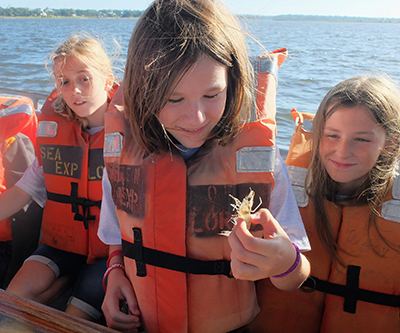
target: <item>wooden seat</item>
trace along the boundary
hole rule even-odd
[[[19,297],[11,294],[3,290],[0,290],[0,322],[1,332],[23,332],[70,333],[103,333],[114,333],[118,331],[75,317],[50,307]]]

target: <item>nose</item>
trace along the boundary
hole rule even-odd
[[[78,94],[82,93],[81,92],[81,91],[78,85],[76,84],[71,84],[71,88],[73,93]]]
[[[338,145],[336,152],[339,157],[343,159],[347,158],[347,157],[351,156],[352,152],[352,143],[346,140],[342,140]]]
[[[196,125],[200,123],[203,123],[206,117],[205,116],[205,111],[204,106],[201,102],[197,101],[193,101],[190,106],[190,110],[188,114],[188,119],[192,124]]]

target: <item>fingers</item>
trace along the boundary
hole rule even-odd
[[[228,241],[232,249],[231,256],[231,267],[233,276],[238,279],[249,280],[253,281],[262,278],[263,273],[259,270],[265,260],[265,256],[261,254],[262,250],[262,239],[253,237],[246,227],[246,223],[243,221],[238,223],[228,238]]]
[[[140,314],[140,313],[137,300],[135,294],[130,292],[131,293],[124,293],[124,296],[126,300],[129,310],[130,313],[136,316],[139,316]]]
[[[125,314],[122,310],[124,305],[124,301],[120,302],[117,298],[113,300],[112,304],[110,303],[107,304],[105,299],[102,308],[107,322],[107,326],[122,332],[138,332],[138,329],[141,325],[140,319],[137,315],[129,314]],[[131,308],[128,303],[129,310]]]
[[[118,281],[110,280],[108,286],[107,291],[103,302],[102,309],[107,322],[107,326],[116,330],[129,333],[134,332],[138,332],[138,328],[142,325],[139,317],[140,313],[134,291],[130,283],[124,275],[120,274],[118,275],[113,275],[114,279],[118,279]]]
[[[231,266],[232,272],[235,278],[249,280],[253,281],[275,275],[282,272],[292,264],[288,261],[291,261],[294,254],[292,243],[286,233],[272,215],[267,209],[262,209],[257,213],[252,215],[252,223],[262,225],[264,229],[264,238],[255,237],[247,230],[245,222],[241,219],[237,219],[237,224],[233,229],[228,239],[231,249]]]
[[[260,209],[259,211],[254,214],[251,215],[253,224],[260,224],[263,226],[264,232],[264,237],[265,239],[272,238],[276,236],[276,234],[284,232],[280,225],[276,220],[268,209]]]

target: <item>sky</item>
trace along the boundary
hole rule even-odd
[[[362,17],[373,17],[400,18],[400,0],[394,0],[301,0],[224,0],[229,8],[236,14],[264,15],[271,16],[286,14],[311,15],[351,16]],[[52,0],[0,0],[0,7],[6,8],[10,7],[43,8],[54,8],[93,9],[97,10],[104,9],[113,9],[144,10],[152,0],[115,0],[111,1],[107,0],[60,0],[56,1]]]

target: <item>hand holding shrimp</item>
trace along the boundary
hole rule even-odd
[[[228,239],[230,245],[232,250],[231,255],[231,267],[233,275],[238,279],[251,280],[253,281],[278,275],[288,271],[296,260],[296,250],[290,240],[286,233],[267,209],[261,209],[256,213],[251,215],[251,223],[256,224],[262,224],[264,229],[264,238],[259,238],[255,237],[249,232],[243,219],[238,218],[237,224],[233,229]],[[290,290],[297,288],[306,278],[309,274],[310,267],[306,258],[300,254],[300,261],[298,267],[284,278],[275,278],[271,279],[272,283],[279,289]]]

